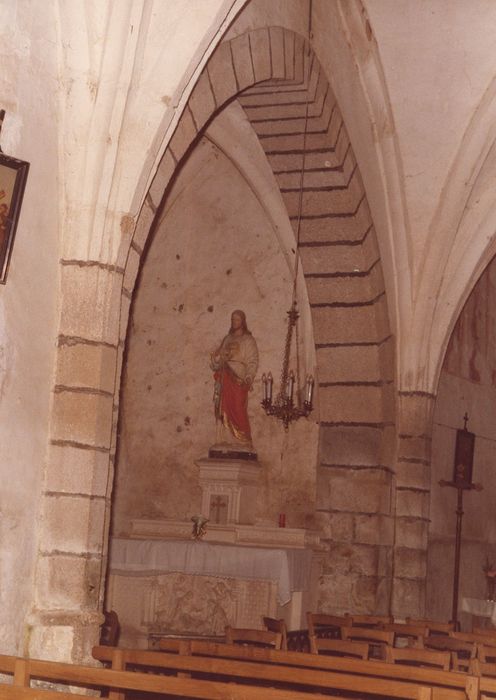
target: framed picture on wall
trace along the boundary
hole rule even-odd
[[[0,153],[0,283],[5,284],[17,225],[20,213],[30,163]]]

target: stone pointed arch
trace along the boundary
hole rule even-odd
[[[493,189],[486,184],[495,180],[496,168],[496,79],[488,87],[467,128],[446,180],[441,199],[431,227],[433,234],[425,260],[415,311],[414,331],[419,341],[411,349],[412,354],[434,358],[433,363],[428,361],[423,382],[427,390],[435,391],[450,336],[462,308],[481,275],[496,252],[495,234],[496,220]],[[414,356],[409,357],[409,366],[413,366]]]
[[[334,576],[325,574],[321,582],[321,604],[329,609],[389,609],[391,572],[380,551],[392,548],[391,460],[394,449],[394,373],[393,352],[381,264],[375,233],[360,173],[340,110],[321,65],[302,37],[282,27],[268,27],[247,32],[219,45],[201,75],[161,161],[139,215],[124,276],[123,320],[126,316],[141,262],[165,203],[174,176],[208,124],[229,101],[237,98],[258,136],[278,184],[291,223],[296,230],[304,118],[307,98],[310,104],[300,245],[303,266],[313,320],[319,378],[321,439],[317,523],[324,531],[336,533],[345,518],[357,532],[352,544],[335,534],[328,555],[340,559],[351,546],[358,559],[371,547],[374,552],[372,564],[358,565],[353,575],[338,574],[338,595]],[[370,544],[367,528],[386,533],[381,543]]]

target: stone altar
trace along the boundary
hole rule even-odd
[[[320,541],[317,533],[300,529],[234,524],[209,525],[203,542],[191,541],[191,524],[179,521],[133,520],[131,536],[124,538],[113,538],[111,542],[107,600],[107,606],[118,613],[122,625],[121,644],[147,648],[150,635],[167,634],[223,635],[225,625],[261,628],[263,615],[284,618],[290,630],[305,626],[304,614],[315,605],[314,597],[320,568]]]

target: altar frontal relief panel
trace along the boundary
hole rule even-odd
[[[317,363],[319,412],[295,424],[286,435],[278,422],[265,416],[252,396],[250,409],[254,442],[266,474],[258,509],[259,521],[276,523],[282,509],[288,526],[318,526],[326,542],[328,557],[320,583],[320,607],[327,610],[380,610],[388,606],[388,582],[392,540],[390,455],[393,439],[391,343],[379,252],[363,185],[343,120],[325,75],[313,53],[307,53],[303,39],[284,29],[272,28],[247,33],[220,45],[199,81],[144,206],[137,231],[141,241],[165,190],[159,223],[142,268],[132,310],[122,396],[114,533],[126,533],[131,517],[185,517],[199,507],[200,497],[194,460],[207,451],[213,428],[208,353],[228,330],[229,315],[236,307],[244,310],[260,351],[260,368],[279,368],[285,332],[285,316],[291,291],[291,247],[284,243],[288,225],[296,231],[305,109],[309,99],[309,112],[300,241],[303,267],[312,317]],[[238,93],[238,100],[216,117],[185,159],[186,147],[210,111]],[[317,418],[320,424],[316,498],[315,478]],[[178,161],[182,166],[172,186],[166,187]],[[257,172],[247,177],[248,160]],[[260,398],[260,375],[253,391]],[[218,125],[225,141],[214,130]],[[268,190],[267,171],[272,179]]]

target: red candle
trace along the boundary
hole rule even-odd
[[[280,513],[279,516],[279,526],[280,528],[284,528],[286,525],[286,518],[285,513]]]

